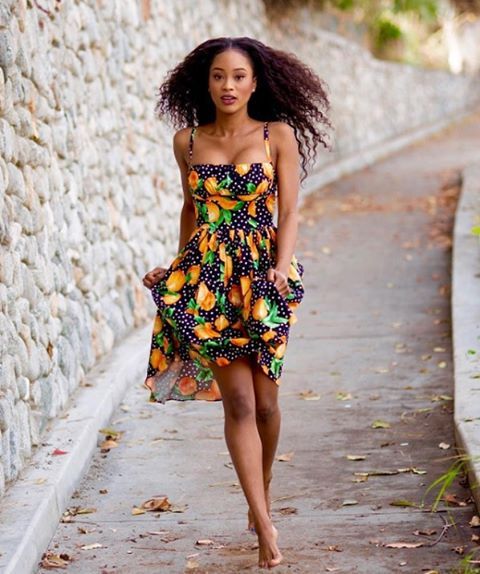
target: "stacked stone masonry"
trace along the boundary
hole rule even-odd
[[[154,118],[155,92],[166,72],[197,44],[211,36],[250,35],[284,50],[295,52],[328,81],[333,99],[333,120],[337,127],[334,152],[321,154],[317,168],[470,107],[479,92],[475,78],[455,77],[443,72],[429,72],[373,60],[367,52],[318,28],[314,14],[304,10],[268,21],[262,0],[201,0],[0,0],[0,496],[17,476],[41,440],[49,420],[60,416],[92,366],[131,330],[153,320],[154,305],[140,279],[154,265],[166,265],[175,253],[182,195],[179,176],[171,151],[172,127]]]

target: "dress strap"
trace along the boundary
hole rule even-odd
[[[193,126],[190,134],[189,147],[189,159],[190,165],[192,164],[193,148],[193,142],[196,130],[197,129],[196,126]]]
[[[271,162],[270,143],[269,139],[269,135],[268,122],[264,122],[264,140],[267,157],[269,162]]]

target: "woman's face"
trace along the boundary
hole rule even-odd
[[[243,53],[234,49],[228,49],[216,55],[213,60],[210,67],[208,84],[211,97],[216,107],[224,113],[231,113],[236,111],[246,105],[251,96],[252,92],[256,87],[256,80],[254,76],[252,65],[249,58]]]

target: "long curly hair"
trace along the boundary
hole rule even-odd
[[[216,55],[228,49],[234,49],[240,51],[249,57],[257,80],[256,90],[252,94],[248,103],[248,113],[251,118],[261,121],[284,121],[292,127],[299,146],[303,174],[302,181],[306,176],[309,162],[314,162],[318,143],[329,149],[327,128],[333,127],[326,115],[330,108],[330,104],[325,83],[306,65],[293,54],[272,48],[255,39],[247,37],[221,37],[208,40],[200,44],[183,59],[176,67],[169,71],[165,80],[158,90],[158,99],[155,106],[155,111],[159,117],[167,116],[176,128],[196,125],[203,125],[214,121],[216,116],[215,106],[208,91],[208,80],[211,63]]]

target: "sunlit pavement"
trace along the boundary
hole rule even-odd
[[[475,513],[468,489],[457,479],[435,513],[430,510],[435,491],[422,502],[427,486],[449,468],[454,451],[452,404],[453,389],[450,321],[450,234],[461,168],[478,158],[480,116],[475,116],[372,167],[324,188],[308,199],[301,212],[297,257],[304,264],[306,294],[292,329],[282,384],[283,428],[273,485],[273,517],[278,527],[285,561],[275,572],[328,572],[372,574],[437,571],[446,574],[475,544],[470,540],[476,532],[468,523]],[[150,404],[140,382],[133,386],[109,425],[122,433],[115,448],[97,454],[68,508],[94,508],[95,512],[75,515],[60,525],[47,551],[65,555],[68,573],[230,573],[256,571],[255,537],[246,531],[246,507],[224,444],[222,405],[203,403]],[[148,498],[167,496],[175,511],[134,513]]]

